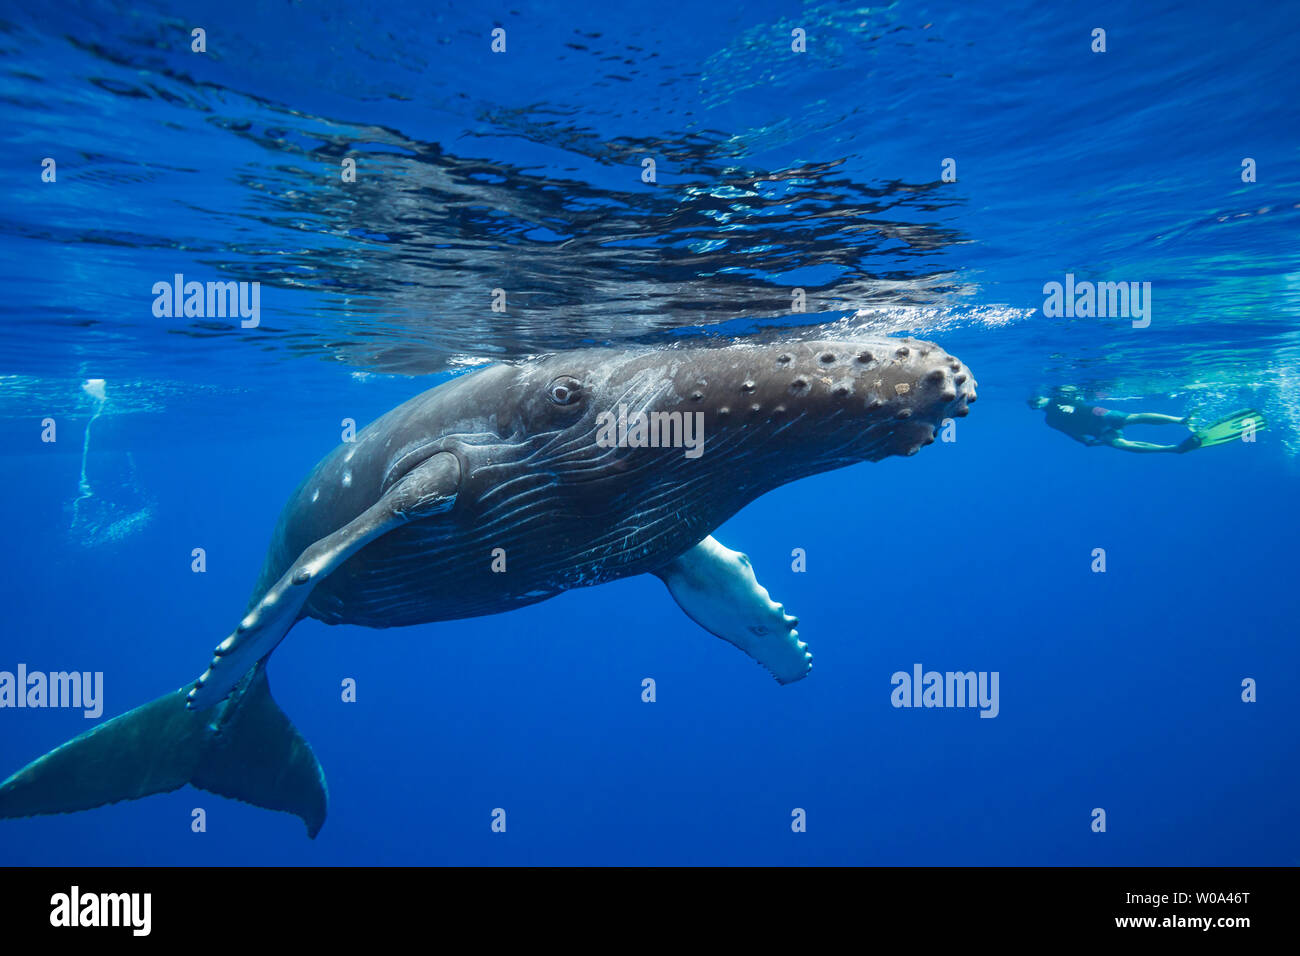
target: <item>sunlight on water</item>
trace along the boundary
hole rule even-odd
[[[82,391],[91,398],[94,410],[84,429],[78,483],[78,495],[68,506],[71,516],[69,531],[74,541],[88,549],[117,542],[143,529],[152,518],[152,506],[139,484],[134,458],[129,452],[92,450],[91,436],[93,427],[110,405],[106,380],[90,379],[82,383]]]

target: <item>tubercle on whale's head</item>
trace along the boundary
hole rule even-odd
[[[935,344],[918,340],[881,337],[783,342],[699,350],[693,361],[683,362],[674,375],[675,390],[685,407],[704,411],[707,431],[720,436],[741,427],[773,450],[799,449],[803,455],[837,464],[857,460],[877,460],[894,454],[912,455],[931,442],[946,419],[965,417],[976,398],[976,381],[967,366]]]

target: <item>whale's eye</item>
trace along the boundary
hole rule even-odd
[[[547,390],[548,397],[554,404],[563,406],[572,404],[577,401],[581,394],[582,384],[570,376],[561,376],[551,382]]]

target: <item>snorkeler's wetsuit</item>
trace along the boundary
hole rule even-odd
[[[1051,400],[1045,409],[1047,424],[1052,427],[1087,445],[1101,444],[1118,437],[1118,431],[1125,423],[1128,414],[1081,403],[1064,400]]]

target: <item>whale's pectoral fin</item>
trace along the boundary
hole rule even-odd
[[[188,707],[202,710],[222,701],[251,666],[274,649],[298,619],[314,586],[369,542],[410,521],[442,513],[454,506],[461,475],[459,461],[452,453],[440,452],[402,478],[366,511],[336,531],[308,546],[294,563],[256,602],[233,633],[216,648],[210,665],[188,694]]]
[[[803,679],[811,668],[811,655],[795,629],[799,620],[785,613],[783,606],[773,602],[768,593],[757,581],[747,556],[727,548],[710,536],[682,555],[655,572],[663,580],[681,608],[706,630],[738,647],[765,667],[783,684]]]

